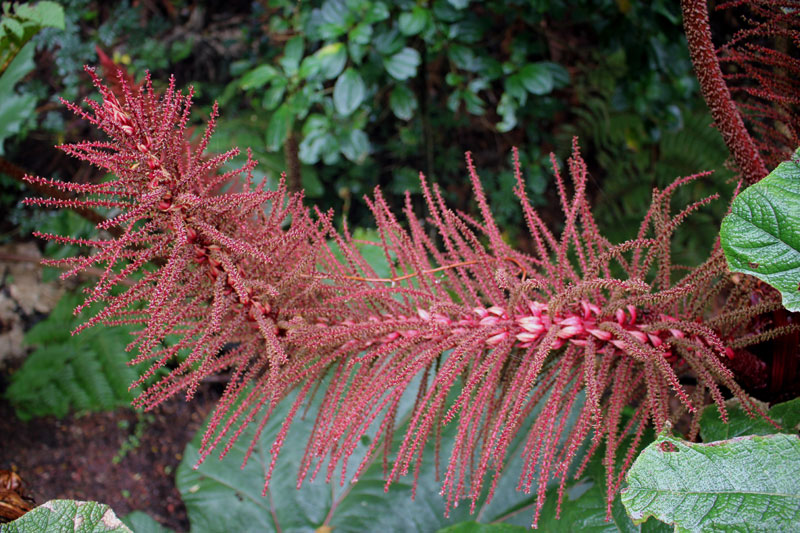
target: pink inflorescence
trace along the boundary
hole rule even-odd
[[[653,194],[653,202],[634,240],[614,246],[600,234],[586,198],[588,171],[575,141],[568,166],[572,189],[554,163],[555,180],[565,220],[560,236],[550,230],[529,202],[515,150],[516,192],[534,248],[528,254],[510,247],[496,224],[469,153],[467,165],[480,218],[451,210],[438,189],[420,178],[428,219],[419,221],[407,195],[402,225],[379,191],[366,200],[374,216],[392,279],[379,279],[348,232],[335,231],[329,214],[311,211],[280,182],[275,192],[253,183],[251,158],[238,170],[220,172],[218,168],[239,152],[205,155],[216,117],[216,106],[204,135],[191,144],[187,129],[191,99],[170,86],[158,96],[148,78],[136,92],[120,77],[122,95],[116,95],[91,72],[104,103],[88,101],[91,113],[69,103],[71,109],[107,133],[109,140],[63,146],[65,151],[115,176],[99,184],[72,184],[32,177],[28,180],[76,194],[76,199],[30,199],[29,205],[114,209],[115,216],[98,224],[99,230],[115,230],[111,238],[88,240],[41,233],[42,238],[89,247],[93,254],[50,262],[72,274],[100,265],[102,274],[79,310],[94,302],[103,306],[82,326],[130,324],[141,326],[130,345],[134,363],[149,361],[151,366],[136,384],[146,386],[136,403],[150,409],[182,390],[191,396],[204,378],[224,372],[230,378],[201,444],[201,461],[220,445],[224,456],[250,425],[257,425],[247,458],[277,407],[293,390],[297,394],[272,446],[265,491],[292,422],[313,400],[316,416],[298,474],[298,484],[327,466],[327,480],[339,465],[344,483],[347,464],[365,434],[373,439],[354,476],[360,475],[382,448],[387,485],[413,470],[415,488],[427,442],[433,442],[437,471],[445,428],[453,431],[441,487],[448,509],[467,497],[475,504],[486,490],[490,499],[517,439],[522,460],[518,489],[538,494],[533,523],[537,521],[550,480],[558,478],[560,502],[572,465],[581,473],[590,457],[604,444],[609,517],[613,498],[647,426],[661,428],[687,411],[692,413],[691,433],[696,435],[701,407],[711,397],[725,417],[723,386],[737,396],[750,414],[763,413],[736,383],[725,361],[749,342],[740,338],[753,316],[780,306],[778,301],[749,306],[747,287],[729,284],[724,256],[717,246],[707,262],[675,281],[670,255],[670,236],[684,218],[710,200],[700,200],[674,215],[669,206],[674,189],[702,175],[684,178]],[[709,318],[710,301],[722,293],[730,296]],[[406,433],[394,451],[394,431],[401,425]],[[585,442],[590,450],[581,464],[574,465]],[[507,273],[504,263],[514,263],[522,278]],[[689,375],[696,384],[688,389],[680,379]],[[414,405],[400,409],[410,390]],[[623,449],[622,470],[615,466]]]
[[[417,318],[424,323],[437,323],[448,327],[448,334],[465,334],[478,328],[492,328],[484,342],[487,349],[496,346],[508,338],[514,338],[513,348],[524,349],[534,345],[555,325],[555,338],[551,349],[556,350],[568,343],[577,346],[586,346],[590,336],[597,340],[597,354],[615,350],[627,351],[629,340],[623,338],[628,335],[642,344],[656,349],[662,346],[667,338],[672,337],[682,339],[686,337],[684,331],[675,328],[653,329],[648,322],[637,321],[637,308],[632,305],[616,310],[613,317],[602,318],[600,307],[588,301],[582,299],[579,303],[582,312],[549,313],[547,304],[529,300],[518,312],[510,314],[500,306],[472,308],[474,316],[456,319],[439,312],[431,312],[423,308],[417,309]],[[355,340],[348,341],[351,347],[357,345],[365,349],[375,344],[392,342],[401,337],[417,336],[418,331],[414,329],[402,329],[361,343]],[[409,320],[408,316],[374,315],[368,319],[375,323],[395,323]],[[671,362],[677,362],[679,356],[666,346],[663,353],[665,358]],[[607,321],[614,322],[624,331],[622,335],[604,326]],[[663,322],[678,321],[673,317],[661,314],[658,319]],[[726,355],[732,359],[735,353],[732,349],[726,347]],[[435,339],[436,333],[429,333],[423,336],[428,339]],[[338,325],[346,326],[354,324],[344,320]],[[319,326],[328,326],[323,321]]]

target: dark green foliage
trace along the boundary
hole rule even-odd
[[[640,169],[625,169],[614,163],[614,172],[603,179],[598,193],[597,214],[601,226],[612,239],[619,241],[633,237],[639,221],[651,199],[653,187],[664,188],[677,177],[691,175],[704,170],[714,170],[712,174],[676,191],[673,206],[686,205],[718,192],[722,199],[699,211],[676,231],[673,252],[683,265],[696,265],[703,261],[717,237],[719,221],[723,218],[728,208],[728,199],[733,190],[733,173],[724,167],[728,153],[720,135],[711,125],[711,118],[706,111],[686,108],[678,113],[680,126],[664,132],[658,141],[651,144],[645,151],[647,156]],[[616,145],[612,142],[600,149],[599,155],[613,153],[615,158],[633,165],[637,154],[625,154],[630,150],[623,137],[618,137]],[[643,120],[629,113],[626,118],[643,129]],[[604,128],[595,124],[599,132]],[[610,138],[608,134],[599,138]]]
[[[127,366],[125,347],[130,340],[131,327],[97,328],[73,337],[70,332],[84,320],[85,316],[73,317],[72,310],[84,300],[78,293],[66,293],[48,318],[35,326],[26,334],[25,343],[38,347],[26,360],[22,367],[11,376],[11,383],[4,395],[15,408],[18,417],[24,421],[36,416],[54,415],[61,418],[71,410],[84,411],[108,410],[129,405],[138,390],[128,391],[129,384],[140,376],[135,368]]]
[[[509,455],[510,461],[499,481],[493,499],[487,502],[485,490],[472,515],[468,501],[450,510],[449,516],[444,515],[445,502],[440,494],[441,480],[436,480],[435,447],[430,442],[414,490],[411,477],[395,483],[385,492],[384,467],[380,458],[375,458],[357,480],[350,478],[372,442],[366,435],[359,443],[342,479],[340,469],[333,471],[330,484],[325,483],[326,469],[322,468],[316,480],[296,488],[297,471],[304,455],[303,445],[285,446],[280,453],[266,497],[262,497],[264,469],[269,467],[273,442],[293,403],[293,392],[278,407],[263,429],[246,465],[242,469],[242,461],[255,428],[251,425],[245,429],[243,438],[233,446],[224,460],[211,457],[194,469],[204,431],[199,431],[185,449],[184,458],[176,474],[176,483],[186,507],[193,530],[209,533],[233,531],[319,531],[326,525],[339,532],[386,531],[429,532],[450,526],[484,528],[496,524],[485,532],[510,533],[520,527],[530,529],[530,509],[535,506],[536,496],[515,490],[522,465],[521,449],[524,441],[519,437]],[[313,427],[319,401],[312,401],[304,418],[291,426],[286,441],[294,443],[302,440]],[[394,435],[395,445],[401,442],[415,396],[412,390],[401,400],[397,415],[399,426]],[[453,423],[443,429],[439,458],[443,465],[450,454],[457,430]],[[576,423],[576,411],[566,423],[570,427]],[[479,522],[477,526],[464,526],[462,522]],[[483,531],[483,529],[455,529],[452,531]]]
[[[704,442],[709,442],[729,439],[749,435],[769,435],[779,432],[797,435],[800,430],[800,398],[796,398],[790,401],[774,405],[768,412],[769,417],[783,429],[779,430],[766,420],[749,418],[736,399],[729,401],[727,406],[728,414],[728,423],[723,422],[715,405],[708,406],[704,411],[701,420],[700,434]]]
[[[50,27],[64,29],[64,10],[58,3],[50,1],[41,1],[36,3],[14,2],[3,2],[2,9],[2,18],[0,18],[0,75],[4,72],[17,54],[21,51],[31,38],[43,28]]]

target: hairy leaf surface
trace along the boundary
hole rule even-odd
[[[722,245],[731,270],[752,275],[773,286],[782,293],[784,307],[791,311],[800,311],[800,211],[800,148],[792,160],[783,162],[764,179],[743,191],[732,204],[731,213],[722,221],[721,234]]]
[[[0,525],[0,533],[24,533],[57,532],[66,533],[70,532],[79,533],[132,533],[131,529],[124,525],[111,508],[107,505],[91,501],[61,500],[51,500],[27,513],[18,519],[7,524]]]
[[[635,523],[641,523],[651,516],[676,526],[676,531],[795,531],[800,529],[800,453],[800,440],[797,436],[779,435],[742,437],[708,444],[698,444],[663,435],[645,449],[632,466],[627,476],[628,487],[622,491],[622,502]]]

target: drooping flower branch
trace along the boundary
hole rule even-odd
[[[796,0],[735,0],[719,2],[715,9],[736,18],[742,26],[726,43],[716,47],[712,41],[707,0],[681,0],[683,20],[691,57],[702,93],[708,105],[715,123],[746,182],[751,185],[766,176],[770,168],[791,157],[800,142],[800,55],[800,7]]]
[[[29,205],[102,207],[118,214],[97,227],[118,227],[119,237],[87,241],[52,235],[41,237],[90,247],[93,255],[49,262],[67,268],[66,276],[98,263],[106,268],[82,307],[100,301],[104,307],[82,327],[133,323],[142,326],[130,346],[140,353],[134,360],[153,362],[139,383],[150,382],[160,367],[170,372],[147,387],[136,403],[150,409],[180,390],[191,396],[203,378],[226,371],[231,376],[202,442],[201,459],[221,445],[223,456],[251,423],[258,425],[254,444],[276,406],[292,389],[299,392],[274,445],[267,483],[291,424],[316,392],[321,398],[298,481],[317,475],[325,464],[328,481],[347,463],[364,434],[374,439],[355,476],[383,450],[388,484],[419,468],[427,442],[435,441],[437,461],[443,426],[457,427],[441,486],[449,508],[463,497],[475,502],[486,489],[491,497],[515,437],[523,439],[519,489],[537,492],[535,526],[550,479],[559,479],[561,498],[582,446],[589,444],[590,456],[605,443],[608,509],[646,426],[663,427],[689,410],[695,435],[701,408],[709,396],[725,414],[723,387],[732,392],[752,415],[764,414],[737,384],[727,364],[747,342],[746,327],[754,315],[780,306],[776,300],[750,307],[741,284],[731,283],[719,248],[701,267],[682,273],[670,262],[670,237],[684,218],[711,200],[706,198],[673,214],[669,201],[676,188],[703,175],[684,178],[653,194],[653,202],[635,240],[614,246],[600,234],[586,197],[587,170],[575,142],[568,169],[570,183],[553,163],[564,217],[564,230],[553,234],[529,202],[516,156],[517,194],[536,253],[528,255],[506,244],[494,219],[469,154],[466,162],[481,218],[450,210],[437,187],[420,176],[430,226],[417,218],[407,195],[403,222],[393,213],[378,189],[367,201],[374,216],[392,278],[381,280],[361,255],[350,234],[335,231],[329,215],[311,211],[281,183],[274,192],[252,182],[252,159],[241,169],[223,173],[217,169],[238,152],[205,156],[217,111],[196,148],[186,141],[191,97],[170,87],[159,97],[148,80],[135,92],[121,79],[123,99],[94,78],[104,102],[89,102],[89,113],[70,103],[69,107],[107,133],[109,141],[68,145],[63,150],[110,172],[115,178],[100,184],[70,184],[30,177],[30,181],[57,186],[80,196],[71,200],[30,199]],[[416,393],[414,404],[401,426],[400,400]],[[405,433],[398,450],[390,450],[398,426]],[[111,292],[122,280],[129,283],[123,293]],[[625,457],[620,472],[614,466],[618,453]],[[634,408],[630,420],[622,416],[625,405]],[[570,412],[578,412],[575,424],[566,424]],[[327,240],[335,242],[341,255],[335,255]],[[633,443],[624,448],[625,435],[633,435]]]

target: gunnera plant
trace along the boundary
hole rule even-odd
[[[614,245],[600,234],[586,197],[587,170],[575,140],[566,174],[552,161],[564,220],[560,235],[549,229],[528,200],[515,150],[516,192],[535,250],[527,254],[506,243],[497,227],[469,152],[466,164],[480,218],[448,209],[438,188],[420,176],[428,220],[417,219],[408,194],[402,220],[391,210],[378,189],[366,200],[374,216],[392,277],[380,279],[359,252],[348,230],[336,231],[330,214],[306,207],[301,194],[289,194],[282,181],[274,192],[253,181],[251,157],[241,169],[224,172],[219,167],[239,153],[205,154],[216,120],[216,106],[201,140],[192,145],[186,135],[192,96],[175,89],[173,80],[162,96],[156,93],[149,78],[136,90],[120,74],[117,94],[89,70],[103,102],[86,101],[87,109],[68,103],[70,109],[106,133],[108,140],[65,145],[62,150],[111,174],[109,181],[83,185],[27,176],[29,182],[70,192],[75,199],[37,198],[26,200],[34,206],[105,209],[113,216],[97,225],[103,236],[93,241],[43,233],[39,237],[89,248],[87,254],[46,263],[66,268],[64,278],[91,267],[104,271],[76,312],[97,301],[103,308],[79,328],[125,324],[139,327],[129,348],[139,351],[132,363],[150,362],[150,367],[133,386],[142,385],[160,369],[168,371],[134,401],[148,410],[181,391],[190,399],[203,379],[224,372],[230,378],[202,442],[201,461],[221,446],[223,457],[250,423],[262,430],[276,406],[293,390],[299,391],[274,445],[267,485],[289,427],[314,395],[322,395],[297,484],[325,469],[328,482],[345,466],[363,435],[371,434],[371,445],[355,476],[382,451],[387,485],[419,468],[427,442],[435,441],[437,462],[442,428],[453,423],[458,430],[442,475],[442,494],[449,506],[494,490],[515,436],[524,438],[518,489],[537,493],[535,527],[549,481],[559,479],[561,499],[569,476],[579,476],[595,451],[604,448],[609,509],[646,427],[662,428],[690,414],[690,437],[696,436],[702,406],[713,400],[724,417],[726,389],[754,416],[767,416],[735,381],[729,363],[748,354],[742,347],[765,338],[748,330],[752,318],[781,304],[770,297],[752,306],[745,285],[731,278],[718,245],[698,268],[686,269],[670,262],[670,238],[684,218],[713,199],[708,197],[673,213],[669,199],[677,188],[705,175],[682,177],[663,190],[653,190],[651,206],[634,240]],[[416,397],[399,449],[391,449],[400,400],[409,393]],[[579,413],[574,424],[566,424],[570,412]]]

